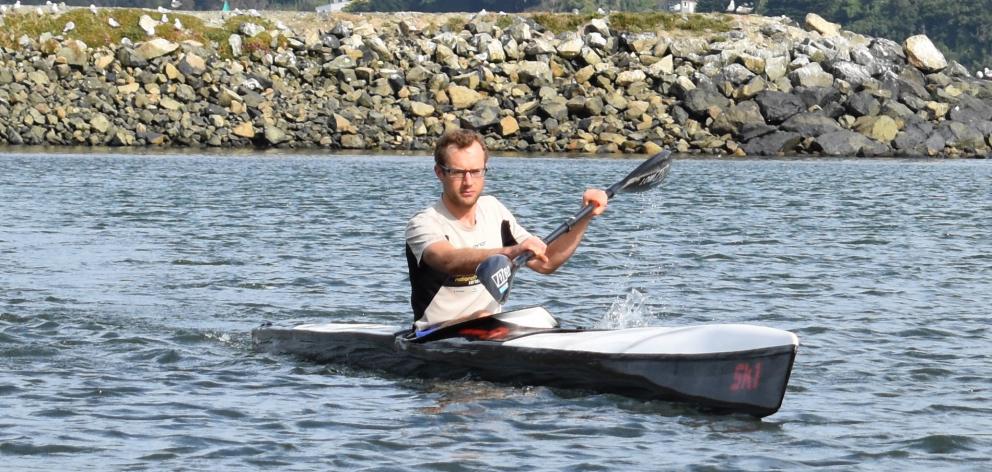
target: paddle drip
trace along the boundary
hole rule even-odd
[[[601,329],[621,329],[647,326],[649,321],[646,311],[645,304],[647,300],[647,296],[636,289],[631,288],[623,298],[618,297],[612,304],[603,318],[597,324],[594,328]]]

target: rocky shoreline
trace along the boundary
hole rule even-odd
[[[0,48],[0,145],[274,147],[385,150],[427,150],[445,129],[463,126],[481,131],[495,152],[651,153],[664,148],[685,152],[747,156],[789,155],[986,157],[992,147],[992,81],[975,79],[962,65],[947,61],[925,36],[914,36],[902,44],[848,32],[811,14],[802,26],[783,18],[733,16],[728,31],[629,33],[613,27],[608,17],[591,19],[575,30],[553,35],[527,15],[466,14],[462,22],[427,14],[360,15],[292,14],[293,22],[277,20],[269,31],[249,19],[222,45],[149,36],[109,45],[91,45],[47,33],[35,38],[22,36],[19,48]],[[260,48],[251,39],[267,33],[271,47]],[[232,58],[222,56],[221,46],[229,48]]]

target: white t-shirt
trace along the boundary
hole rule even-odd
[[[500,306],[473,274],[450,275],[431,268],[422,261],[425,250],[432,244],[446,240],[456,248],[497,248],[515,245],[533,236],[518,224],[513,215],[493,196],[480,196],[476,206],[476,225],[469,228],[452,215],[440,200],[436,204],[421,211],[409,220],[406,230],[406,248],[412,293],[411,302],[414,312],[414,327],[420,330],[444,321],[467,315],[483,309],[496,313],[500,310]]]

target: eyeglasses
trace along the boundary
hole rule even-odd
[[[462,169],[450,168],[441,164],[439,167],[446,176],[451,177],[455,177],[459,179],[463,179],[467,175],[473,178],[480,178],[484,176],[489,169],[485,167],[478,169]]]

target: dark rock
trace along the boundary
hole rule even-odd
[[[922,122],[908,125],[902,130],[901,130],[893,141],[893,147],[897,150],[899,155],[916,156],[926,156],[931,154],[930,150],[927,145],[928,138],[934,133],[934,127],[929,123]],[[941,143],[940,148],[943,149],[943,139],[941,136]]]
[[[471,113],[463,114],[461,118],[461,125],[465,128],[481,131],[487,131],[491,128],[493,128],[499,124],[499,108],[481,103],[472,108]]]
[[[865,66],[852,62],[840,60],[832,62],[828,64],[827,68],[834,76],[847,82],[855,86],[860,86],[872,78],[872,72]]]
[[[710,109],[715,108],[721,111],[730,104],[730,100],[718,92],[714,92],[703,88],[697,88],[687,93],[683,105],[688,112],[694,117],[698,119],[704,119],[710,115]]]
[[[870,139],[858,133],[847,130],[840,130],[823,134],[817,137],[812,143],[811,148],[816,151],[829,156],[855,156],[860,154],[862,149],[869,144]]]
[[[741,126],[738,132],[737,138],[742,141],[746,142],[762,136],[765,136],[778,130],[776,127],[761,123],[749,123]]]
[[[744,144],[743,149],[748,155],[755,156],[775,156],[794,152],[797,147],[802,140],[802,136],[797,133],[780,131],[764,135],[751,140]]]
[[[764,125],[765,122],[760,110],[758,104],[753,101],[747,101],[730,106],[715,118],[710,128],[714,132],[720,134],[731,134],[739,137],[741,128],[745,125]]]
[[[837,102],[828,102],[822,107],[821,111],[824,115],[836,120],[838,118],[844,115],[847,111],[841,103]]]
[[[823,107],[828,103],[840,101],[840,92],[836,89],[832,87],[798,87],[793,89],[792,93],[798,96],[802,101],[806,108],[816,106]]]
[[[950,111],[949,116],[951,120],[967,123],[972,123],[992,120],[992,107],[989,103],[967,95],[963,95],[955,106]]]
[[[857,117],[864,116],[873,116],[878,115],[881,109],[881,105],[878,100],[867,91],[861,91],[850,96],[844,104],[845,109],[853,116]]]
[[[970,124],[953,121],[944,121],[938,127],[937,131],[945,140],[947,146],[953,147],[970,153],[987,151],[988,146],[983,135],[977,128]]]
[[[555,98],[543,101],[538,108],[538,112],[542,117],[555,119],[559,121],[563,121],[567,119],[568,115],[568,109],[565,100],[559,96]]]
[[[836,121],[829,117],[819,113],[810,112],[795,115],[782,123],[781,127],[783,130],[796,132],[805,137],[816,137],[830,132],[839,131],[843,129]]]
[[[758,94],[755,99],[768,123],[777,124],[782,122],[794,115],[803,112],[807,109],[799,97],[794,95],[776,91],[765,91]]]

